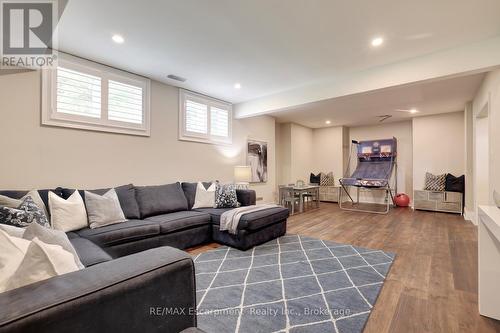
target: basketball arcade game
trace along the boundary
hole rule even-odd
[[[339,202],[340,208],[345,210],[384,214],[388,213],[393,202],[395,193],[397,193],[397,140],[394,136],[392,139],[373,140],[363,141],[352,141],[348,164],[344,178],[339,179],[341,187]],[[360,189],[364,189],[370,191],[385,191],[385,196],[384,200],[385,206],[385,211],[380,211],[373,209],[365,209],[359,208],[360,201]],[[356,166],[354,171],[351,175],[350,169],[353,152],[356,156]],[[356,189],[356,200],[353,199],[350,191],[351,187]],[[344,202],[345,194],[351,203],[350,207],[346,207]],[[395,184],[391,188],[391,183]]]

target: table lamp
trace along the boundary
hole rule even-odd
[[[249,183],[251,180],[251,167],[249,166],[235,166],[234,169],[234,178],[235,184],[237,189],[248,189],[249,185]]]

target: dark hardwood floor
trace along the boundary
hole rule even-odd
[[[397,254],[396,258],[365,329],[365,333],[372,332],[376,333],[389,332],[399,333],[422,332],[500,332],[500,322],[478,315],[477,240],[477,228],[457,215],[417,211],[403,208],[394,209],[387,215],[350,212],[339,209],[337,204],[322,203],[319,209],[314,209],[302,214],[297,214],[289,218],[288,233],[295,233],[323,239],[393,252]],[[208,244],[188,251],[193,254],[206,251],[219,245]]]

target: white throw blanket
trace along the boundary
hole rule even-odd
[[[227,231],[231,234],[237,234],[237,228],[242,215],[263,210],[280,207],[275,204],[264,204],[260,205],[246,206],[233,209],[225,212],[221,215],[220,222],[220,231]]]

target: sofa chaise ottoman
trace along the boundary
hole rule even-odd
[[[207,213],[211,218],[211,232],[212,238],[215,242],[237,248],[244,251],[258,245],[282,236],[286,233],[286,224],[289,213],[288,208],[277,207],[246,214],[242,216],[237,228],[238,232],[235,236],[226,231],[220,231],[220,219],[222,214],[226,211],[230,210],[231,208],[220,209],[208,208],[194,209],[197,211]]]

